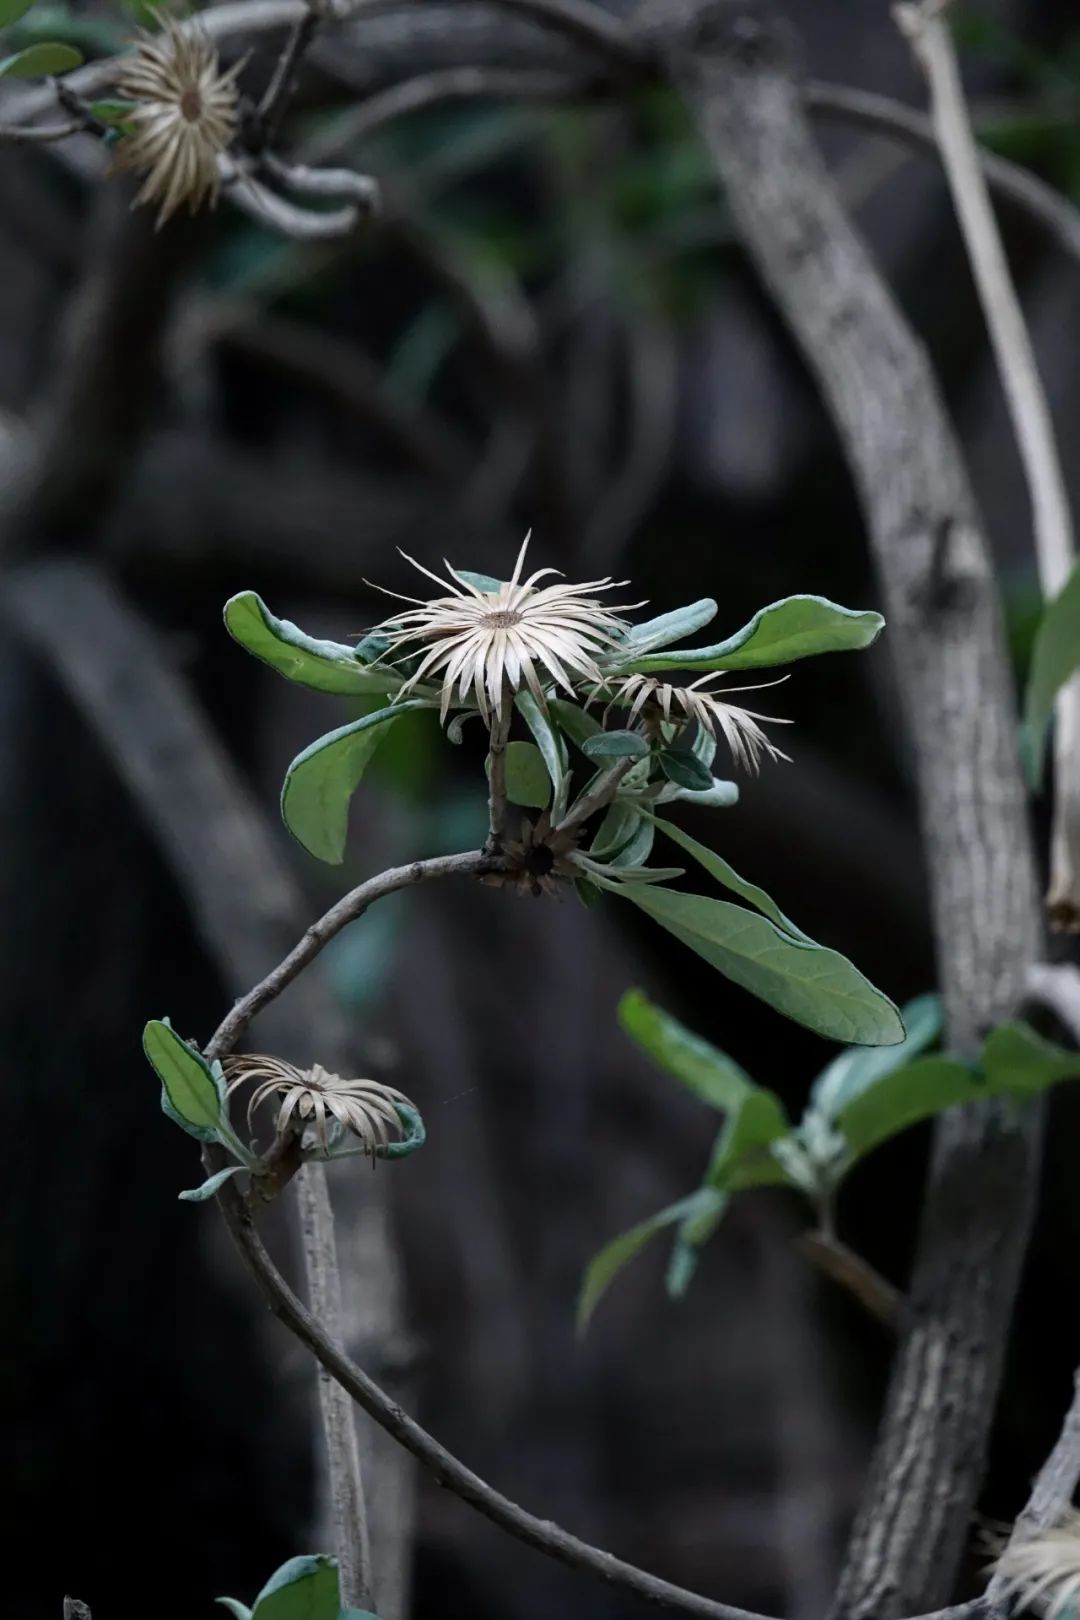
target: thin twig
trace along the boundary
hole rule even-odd
[[[317,1322],[290,1289],[263,1246],[240,1194],[230,1193],[220,1198],[231,1233],[271,1310],[378,1424],[388,1431],[431,1472],[434,1478],[507,1532],[564,1564],[592,1573],[647,1600],[707,1620],[765,1620],[744,1610],[678,1588],[583,1542],[550,1521],[541,1520],[504,1497],[452,1455],[387,1396],[378,1385],[331,1343]]]
[[[581,796],[554,830],[558,832],[564,832],[581,826],[595,814],[610,804],[623,778],[638,761],[635,757],[628,756],[620,759],[606,772],[598,778],[593,788]]]
[[[606,60],[630,67],[641,66],[643,55],[622,22],[594,0],[497,0],[497,4],[507,10],[521,13],[562,33],[601,54]]]
[[[502,713],[496,717],[490,732],[488,763],[489,781],[489,835],[486,848],[494,855],[502,849],[506,832],[508,809],[506,769],[506,750],[514,712],[509,683],[504,682],[502,697]]]
[[[66,123],[57,125],[0,125],[0,142],[29,144],[34,143],[46,143],[59,141],[84,131],[85,125],[83,118]]]
[[[358,210],[353,206],[325,212],[315,212],[297,207],[263,185],[248,174],[241,174],[234,168],[227,168],[224,180],[224,190],[232,204],[260,224],[298,241],[316,241],[348,235],[360,220]]]
[[[1075,543],[1067,490],[1051,416],[1034,351],[1008,265],[973,134],[955,49],[938,0],[933,3],[894,6],[894,15],[927,79],[934,125],[951,193],[977,286],[1023,466],[1032,506],[1036,555],[1044,598],[1049,601],[1061,591],[1075,562]],[[1080,675],[1058,694],[1055,740],[1055,796],[1047,909],[1052,925],[1071,931],[1080,930]]]
[[[259,138],[268,145],[274,140],[284,114],[297,70],[317,31],[319,18],[313,6],[309,3],[303,15],[294,22],[263,97],[259,104],[257,116]]]
[[[364,882],[341,899],[309,927],[301,939],[277,966],[238,1001],[216,1030],[204,1052],[209,1061],[229,1054],[257,1014],[271,1004],[341,930],[364,914],[370,905],[387,895],[422,882],[453,875],[476,876],[498,869],[498,862],[481,849],[458,854],[430,858],[388,870]]]
[[[262,156],[262,165],[272,177],[289,189],[306,195],[348,199],[355,204],[362,214],[371,215],[377,212],[380,204],[380,193],[378,183],[373,177],[347,168],[326,168],[287,163],[270,152]]]
[[[804,100],[809,110],[844,120],[935,154],[939,151],[933,120],[920,111],[886,96],[853,87],[812,80],[802,86]],[[976,148],[984,177],[1002,199],[1008,200],[1043,227],[1066,253],[1080,261],[1080,212],[1070,200],[1024,167],[984,148]]]
[[[797,1247],[820,1271],[842,1287],[863,1307],[886,1327],[894,1331],[898,1328],[902,1297],[898,1290],[862,1257],[834,1236],[822,1231],[811,1231],[800,1234]]]

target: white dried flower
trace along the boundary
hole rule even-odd
[[[556,584],[538,588],[538,580],[559,571],[541,568],[523,581],[521,574],[529,539],[526,535],[510,580],[491,593],[479,589],[445,563],[451,581],[441,579],[408,556],[405,560],[453,594],[423,601],[405,596],[398,599],[415,604],[378,625],[375,632],[388,637],[387,658],[423,650],[418,668],[397,694],[401,698],[424,679],[441,678],[441,716],[444,721],[452,702],[465,706],[470,689],[484,721],[502,717],[505,693],[527,688],[543,708],[546,688],[553,683],[573,697],[575,682],[598,682],[603,678],[595,660],[615,647],[627,627],[617,615],[629,607],[611,608],[592,594],[616,588],[610,578],[581,584]]]
[[[1016,1602],[1021,1609],[1040,1609],[1050,1617],[1064,1615],[1080,1601],[1080,1512],[1071,1508],[1059,1525],[1023,1536],[1006,1545],[994,1563],[995,1574],[1003,1582],[1002,1599]]]
[[[131,56],[123,61],[116,82],[117,94],[137,104],[124,117],[133,128],[116,146],[116,167],[146,173],[135,204],[160,202],[158,228],[185,202],[192,214],[206,202],[215,203],[219,186],[218,159],[234,139],[237,127],[237,90],[234,82],[240,63],[222,74],[216,50],[206,33],[196,26],[181,27],[174,19],[163,19],[160,34],[141,31]]]
[[[280,1098],[274,1132],[280,1139],[293,1123],[313,1124],[318,1142],[325,1154],[328,1150],[328,1115],[360,1140],[365,1151],[374,1155],[377,1147],[403,1136],[403,1124],[395,1105],[400,1103],[416,1112],[413,1104],[399,1090],[369,1079],[343,1079],[316,1063],[307,1071],[277,1057],[255,1054],[240,1054],[223,1060],[229,1093],[247,1082],[258,1082],[248,1104],[247,1117],[250,1130],[254,1112],[269,1098]]]
[[[632,674],[616,682],[608,707],[627,708],[627,722],[632,724],[648,705],[657,710],[666,722],[675,721],[682,724],[694,723],[715,738],[723,736],[737,765],[756,773],[762,755],[790,762],[788,756],[769,740],[760,723],[791,724],[783,718],[758,714],[729,702],[726,692],[712,692],[705,689],[709,683],[722,678],[722,673],[708,673],[686,686],[667,684],[645,674]],[[761,685],[741,688],[729,688],[727,692],[760,690]]]

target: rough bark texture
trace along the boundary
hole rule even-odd
[[[716,163],[742,241],[797,339],[823,393],[855,478],[885,596],[889,628],[911,728],[931,886],[939,971],[951,1048],[971,1055],[987,1029],[1015,1009],[1038,944],[1036,889],[1016,746],[1015,715],[996,592],[979,514],[928,362],[842,209],[806,126],[783,46],[756,7],[727,0],[654,0],[638,16],[684,94]],[[883,1620],[948,1600],[982,1473],[1010,1313],[1029,1226],[1039,1123],[990,1103],[944,1117],[937,1131],[916,1271],[878,1446],[834,1612]]]

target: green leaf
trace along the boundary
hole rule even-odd
[[[610,856],[608,864],[616,871],[641,866],[648,860],[653,846],[655,831],[651,821],[639,815],[631,834],[624,844]]]
[[[644,758],[649,752],[649,746],[645,738],[638,733],[627,730],[598,731],[584,740],[581,745],[583,753],[590,759],[629,758]]]
[[[0,28],[6,28],[18,21],[33,5],[34,0],[0,0]]]
[[[715,617],[718,604],[712,599],[703,599],[634,626],[606,663],[618,662],[623,665],[630,657],[639,657],[656,651],[686,637],[694,635]]]
[[[927,994],[911,1001],[901,1010],[906,1033],[905,1040],[893,1046],[873,1049],[854,1048],[839,1055],[818,1076],[811,1089],[809,1107],[831,1123],[835,1124],[844,1108],[897,1069],[909,1063],[937,1040],[941,1033],[943,1020],[940,998],[935,994]]]
[[[641,990],[630,990],[623,995],[618,1008],[618,1020],[621,1027],[662,1068],[681,1082],[692,1094],[713,1108],[735,1112],[756,1087],[754,1081],[732,1058],[692,1032],[653,1002]]]
[[[724,641],[708,647],[665,651],[634,658],[619,665],[620,673],[660,671],[674,669],[701,671],[752,669],[787,663],[819,653],[862,649],[874,642],[885,622],[879,613],[848,610],[818,596],[800,595],[784,599],[760,610],[746,626]]]
[[[356,649],[344,644],[317,640],[306,635],[292,623],[275,617],[255,591],[245,591],[232,597],[224,607],[224,622],[232,637],[248,651],[291,681],[320,692],[347,695],[386,695],[398,689],[403,678],[390,666],[374,666],[358,658]]]
[[[556,810],[561,811],[565,799],[568,765],[567,747],[564,739],[529,691],[520,691],[515,698],[515,706],[524,719],[543,757],[552,786]]]
[[[710,770],[692,752],[672,749],[660,751],[659,762],[664,776],[671,783],[680,788],[696,792],[707,792],[712,789],[713,779]]]
[[[218,1597],[213,1601],[226,1607],[234,1617],[234,1620],[251,1620],[251,1609],[238,1600],[228,1597]]]
[[[333,865],[343,861],[347,832],[349,803],[369,762],[385,733],[385,728],[407,711],[431,707],[426,701],[413,699],[383,708],[321,737],[298,755],[288,768],[281,796],[281,810],[286,826],[301,845],[316,857]]]
[[[178,1194],[179,1201],[202,1202],[212,1197],[224,1182],[246,1167],[239,1165],[234,1165],[223,1169],[212,1175],[198,1187]]]
[[[714,1204],[684,1218],[676,1233],[665,1281],[666,1290],[670,1298],[678,1299],[684,1296],[696,1271],[701,1250],[714,1234],[725,1214],[730,1203],[730,1194],[705,1187],[702,1192],[712,1191]]]
[[[1080,1077],[1080,1053],[1066,1050],[1045,1039],[1024,1022],[1004,1023],[992,1031],[985,1041],[981,1055],[981,1065],[990,1088],[1018,1094],[1034,1094],[1061,1080]]]
[[[783,1106],[775,1094],[765,1088],[755,1086],[726,1120],[714,1144],[705,1180],[707,1185],[725,1193],[757,1186],[781,1183],[788,1178],[782,1166],[767,1150],[771,1144],[788,1135],[789,1125]]]
[[[714,879],[752,905],[766,916],[780,929],[796,940],[812,945],[816,943],[788,918],[765,891],[741,877],[724,859],[676,826],[663,818],[653,815],[652,819],[659,830],[695,859]]]
[[[255,1602],[252,1620],[338,1620],[341,1606],[337,1562],[323,1555],[291,1559],[276,1572],[265,1585]]]
[[[598,720],[577,705],[563,700],[549,700],[549,710],[562,732],[580,748],[587,739],[601,732],[602,728]]]
[[[503,582],[491,576],[484,574],[462,569],[455,569],[456,575],[478,590],[486,594],[495,594],[501,589]]]
[[[604,816],[589,849],[589,856],[594,859],[610,859],[627,846],[636,835],[643,820],[635,802],[616,798],[609,807]]]
[[[613,890],[639,907],[718,970],[789,1017],[833,1040],[870,1045],[893,1044],[903,1039],[904,1029],[896,1006],[840,954],[783,931],[771,921],[732,903],[658,887],[618,885]]]
[[[618,1274],[646,1245],[652,1238],[665,1228],[715,1205],[712,1189],[702,1188],[616,1237],[594,1256],[586,1268],[577,1308],[577,1325],[579,1333],[585,1329],[599,1302]]]
[[[82,53],[73,47],[62,43],[45,42],[32,45],[0,60],[0,77],[18,77],[59,76],[81,65],[83,61]]]
[[[515,740],[507,745],[505,758],[507,796],[511,803],[529,808],[546,809],[551,799],[551,786],[548,771],[542,754],[534,744]]]
[[[655,799],[656,804],[663,804],[675,801],[685,802],[703,808],[730,808],[739,801],[739,788],[736,782],[711,777],[710,788],[700,790],[681,787],[669,782]]]
[[[985,1097],[990,1094],[986,1082],[975,1067],[943,1055],[919,1058],[881,1078],[878,1082],[854,1097],[837,1115],[834,1123],[847,1142],[853,1158],[860,1157],[893,1135],[952,1106]]]
[[[1057,693],[1080,668],[1080,562],[1078,560],[1061,591],[1045,608],[1036,635],[1030,671],[1024,697],[1024,739],[1030,778],[1037,789],[1042,779],[1046,735]]]
[[[133,110],[137,107],[139,103],[129,100],[120,100],[106,99],[91,102],[89,106],[92,113],[100,122],[109,123],[124,124]]]
[[[146,1024],[143,1035],[143,1050],[162,1083],[162,1109],[182,1128],[199,1140],[212,1141],[217,1139],[224,1108],[224,1088],[219,1069],[211,1069],[203,1057],[176,1034],[168,1020],[151,1020]]]

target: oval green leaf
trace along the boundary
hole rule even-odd
[[[244,591],[230,598],[223,611],[225,626],[236,641],[250,653],[293,682],[323,693],[358,696],[389,695],[400,687],[403,678],[391,667],[363,662],[351,646],[310,638],[291,622],[276,618],[254,591]]]
[[[212,1141],[217,1139],[224,1106],[224,1088],[220,1073],[211,1069],[202,1056],[177,1035],[167,1020],[151,1020],[146,1024],[143,1035],[143,1050],[162,1083],[162,1109],[173,1121],[199,1140]]]
[[[747,625],[724,641],[706,648],[669,650],[628,660],[619,666],[620,673],[660,671],[674,669],[705,671],[752,669],[788,663],[816,654],[865,648],[876,639],[885,622],[877,612],[849,610],[819,596],[801,595],[783,599],[759,611]]]
[[[34,3],[34,0],[0,0],[0,28],[9,27],[26,14]]]
[[[649,753],[649,746],[645,738],[638,733],[627,730],[617,730],[607,731],[599,730],[582,741],[582,751],[588,758],[599,760],[618,758],[643,758]]]
[[[712,621],[719,609],[714,599],[702,599],[693,603],[633,626],[613,655],[603,660],[603,664],[624,664],[631,658],[641,657],[659,650],[696,633]]]
[[[553,724],[551,718],[541,708],[532,694],[527,691],[520,691],[515,698],[515,706],[524,719],[542,755],[552,786],[556,811],[560,813],[564,806],[567,787],[568,760],[565,739]]]
[[[902,1014],[906,1035],[903,1041],[892,1047],[870,1049],[857,1047],[838,1056],[818,1076],[811,1087],[809,1108],[834,1125],[845,1108],[896,1070],[908,1064],[938,1039],[944,1026],[940,998],[932,993],[914,999],[903,1007]]]
[[[711,1188],[702,1188],[619,1235],[595,1255],[586,1268],[577,1306],[577,1325],[579,1333],[584,1331],[599,1302],[621,1270],[663,1229],[716,1207],[716,1195]]]
[[[691,752],[671,749],[660,751],[659,761],[662,772],[667,781],[679,788],[699,793],[709,792],[713,785],[713,777],[707,766]]]
[[[903,1040],[904,1030],[897,1007],[839,953],[786,933],[766,918],[732,903],[654,886],[621,884],[612,890],[636,905],[719,971],[787,1016],[826,1037],[846,1044],[889,1045]]]
[[[253,1609],[252,1620],[337,1620],[341,1609],[337,1560],[321,1555],[291,1559],[272,1576],[258,1596]]]
[[[58,42],[41,42],[0,60],[0,77],[23,77],[58,76],[80,66],[83,61],[82,53],[72,46]]]
[[[287,772],[281,796],[281,811],[285,824],[300,844],[317,858],[335,865],[343,861],[347,834],[349,803],[388,726],[406,712],[431,706],[423,700],[409,700],[377,711],[321,737],[294,759]]]
[[[182,1201],[195,1202],[202,1202],[211,1198],[225,1181],[242,1170],[245,1166],[233,1165],[219,1171],[202,1183],[199,1187],[178,1193],[178,1199]],[[231,1600],[220,1599],[217,1601],[226,1602]]]
[[[696,1097],[711,1107],[727,1112],[735,1112],[755,1088],[755,1081],[732,1058],[689,1030],[678,1020],[655,1004],[640,989],[625,992],[619,1004],[617,1017],[620,1026],[657,1064],[681,1083]]]
[[[534,744],[522,741],[508,743],[506,750],[506,784],[507,796],[511,803],[528,808],[546,809],[551,799],[551,785],[547,767],[540,751]]]

